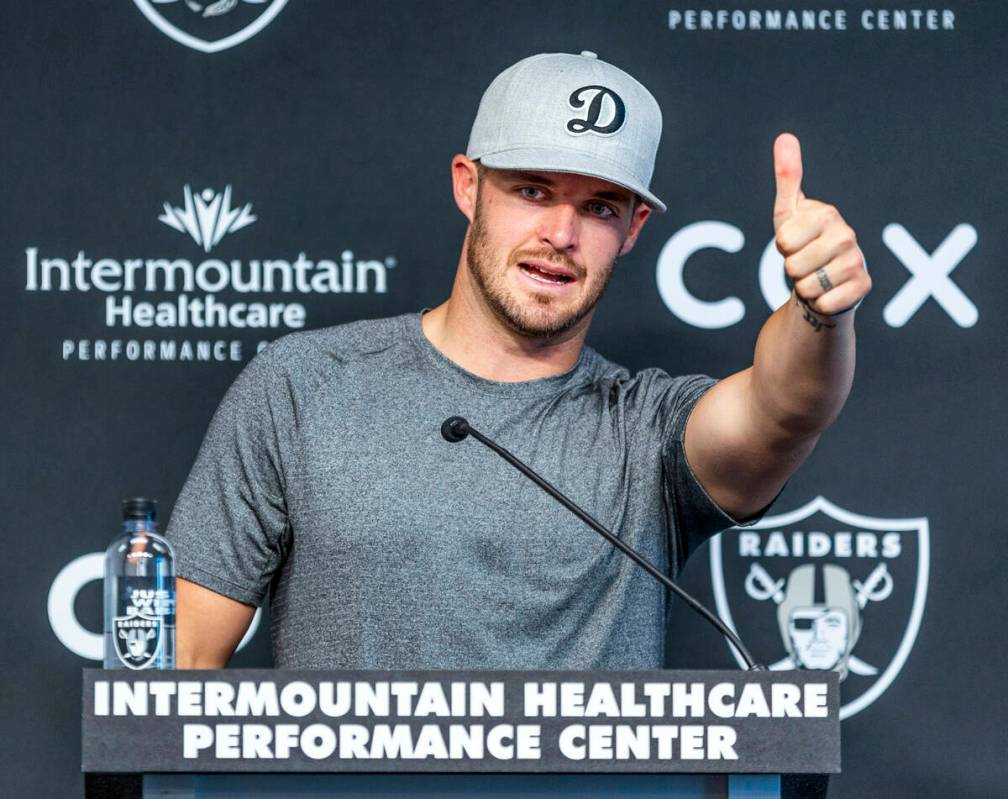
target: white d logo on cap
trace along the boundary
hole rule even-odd
[[[587,106],[587,118],[571,118],[566,125],[566,130],[570,133],[576,135],[592,132],[601,135],[610,135],[616,133],[623,125],[626,114],[624,101],[612,89],[598,85],[588,85],[575,90],[568,99],[569,106],[576,111]],[[588,100],[583,96],[587,94]]]

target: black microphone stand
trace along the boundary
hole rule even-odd
[[[716,616],[632,548],[627,545],[593,517],[510,452],[475,429],[463,417],[454,416],[445,420],[441,427],[442,436],[449,442],[458,443],[470,435],[497,453],[616,547],[662,584],[682,599],[726,637],[742,657],[750,671],[763,671],[765,667],[756,663],[738,636]]]

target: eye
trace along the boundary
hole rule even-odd
[[[595,201],[589,203],[587,207],[591,214],[600,218],[607,219],[614,218],[619,215],[613,207],[605,203]]]
[[[521,186],[517,188],[518,193],[525,199],[530,200],[536,200],[541,199],[545,196],[543,190],[534,186]]]

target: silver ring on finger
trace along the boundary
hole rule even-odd
[[[824,293],[829,291],[834,288],[834,287],[824,267],[821,267],[814,272],[818,279]]]

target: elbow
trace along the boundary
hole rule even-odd
[[[176,656],[176,668],[180,670],[209,669],[221,669],[227,666],[229,658],[222,657],[220,653],[200,651],[192,647],[179,647]]]

